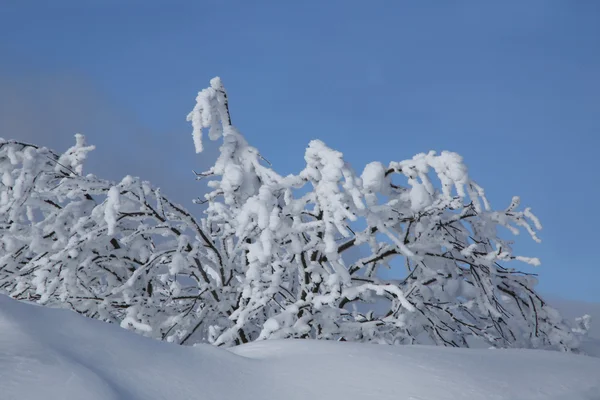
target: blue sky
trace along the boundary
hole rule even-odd
[[[230,94],[233,121],[282,174],[297,171],[303,166],[303,150],[311,139],[318,138],[342,152],[358,171],[369,161],[402,160],[425,150],[453,150],[463,155],[472,175],[485,189],[494,207],[506,207],[513,195],[521,195],[524,204],[532,207],[544,225],[539,246],[524,235],[519,238],[517,250],[542,258],[540,290],[580,300],[600,301],[600,266],[597,258],[600,194],[597,161],[600,130],[600,3],[593,1],[422,2],[382,1],[170,1],[4,1],[0,11],[0,136],[29,140],[62,150],[70,145],[74,132],[83,132],[98,148],[90,161],[88,171],[115,179],[129,173],[149,179],[192,209],[191,198],[203,192],[189,171],[208,167],[216,155],[214,145],[202,156],[195,155],[185,114],[193,107],[195,95],[215,75],[221,76]]]

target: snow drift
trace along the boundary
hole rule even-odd
[[[85,318],[66,310],[51,309],[18,302],[0,294],[0,396],[1,400],[84,399],[170,400],[207,399],[341,399],[348,400],[369,398],[402,400],[511,399],[591,400],[600,398],[600,358],[537,350],[459,349],[425,346],[390,346],[319,341],[281,340],[257,342],[227,350],[207,345],[192,347],[178,346],[145,338],[112,325]]]

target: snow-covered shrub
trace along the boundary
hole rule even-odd
[[[497,347],[576,349],[582,329],[572,329],[535,291],[536,277],[506,266],[512,261],[539,265],[538,259],[514,255],[509,242],[498,237],[499,226],[515,234],[524,229],[536,242],[540,223],[528,207],[521,211],[516,196],[505,210],[492,210],[481,187],[471,180],[460,155],[450,152],[419,154],[411,159],[387,164],[372,162],[358,175],[339,153],[318,140],[311,141],[305,153],[306,167],[296,175],[280,176],[231,124],[227,95],[218,77],[209,86],[198,94],[196,106],[190,114],[196,151],[202,152],[202,131],[207,128],[211,140],[223,140],[215,166],[198,177],[209,179],[205,215],[200,220],[147,183],[129,176],[115,184],[81,172],[86,153],[93,149],[78,134],[76,145],[61,156],[47,149],[12,141],[0,141],[0,289],[16,298],[70,308],[87,316],[113,322],[155,338],[186,344],[204,342],[227,346],[269,338],[311,338],[399,344],[432,342],[447,346],[467,346],[473,337]],[[383,266],[407,271],[401,280],[385,279],[379,271]],[[359,247],[362,257],[349,263],[344,254]]]
[[[12,141],[0,141],[0,169],[3,178],[0,188],[0,290],[18,299],[34,300],[42,304],[70,307],[84,315],[116,323],[161,339],[182,341],[193,332],[200,322],[209,326],[227,323],[227,310],[218,288],[218,254],[210,249],[215,246],[196,219],[187,211],[169,200],[147,182],[128,176],[118,183],[108,182],[91,175],[81,175],[82,163],[92,146],[85,146],[84,138],[78,134],[76,145],[60,156],[47,149]]]

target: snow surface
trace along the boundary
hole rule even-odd
[[[403,400],[510,399],[592,400],[600,398],[600,358],[536,350],[459,349],[424,346],[391,346],[318,341],[284,340],[262,341],[228,350],[205,345],[190,347],[177,346],[143,337],[115,326],[79,316],[71,311],[46,308],[18,302],[0,294],[0,400],[88,399],[185,400],[192,399],[335,399],[354,400],[371,398]]]

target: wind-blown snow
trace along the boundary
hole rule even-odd
[[[537,350],[459,349],[423,346],[394,346],[302,340],[277,340],[257,342],[228,350],[206,345],[183,347],[146,338],[112,325],[85,318],[66,310],[52,309],[21,303],[0,295],[0,398],[4,400],[87,399],[168,400],[211,399],[303,399],[354,400],[370,398],[402,400],[511,399],[591,400],[600,398],[600,358]]]

